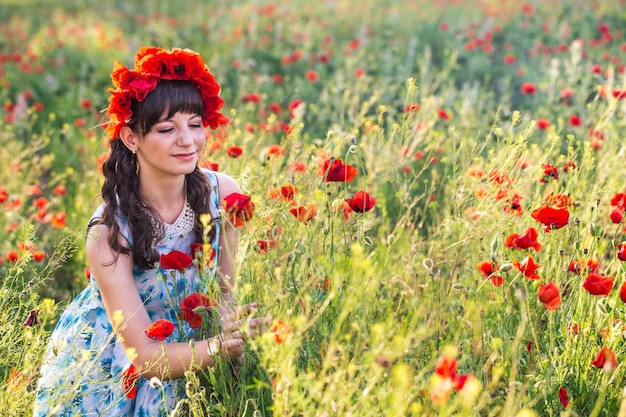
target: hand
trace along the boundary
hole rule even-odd
[[[245,345],[245,339],[248,337],[255,337],[266,331],[270,323],[270,319],[266,317],[254,317],[254,313],[258,307],[257,303],[253,302],[239,307],[233,312],[221,318],[222,331],[218,336],[219,341],[222,354],[231,358],[239,358],[243,356]]]

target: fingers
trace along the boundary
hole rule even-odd
[[[232,312],[224,317],[225,320],[230,321],[236,321],[244,317],[248,317],[254,313],[258,307],[258,303],[253,302],[238,307]]]
[[[254,318],[249,318],[225,323],[222,329],[222,333],[226,336],[230,335],[231,338],[234,333],[241,334],[245,333],[249,337],[256,337],[267,331],[270,323],[270,319],[266,317],[256,317]]]
[[[221,322],[222,326],[222,330],[217,338],[219,341],[219,350],[224,355],[232,359],[241,357],[244,353],[245,349],[246,339],[252,337],[256,337],[266,332],[270,326],[271,320],[269,317],[255,317],[254,314],[258,308],[258,304],[255,301],[241,306],[231,313],[222,317]]]
[[[244,354],[245,346],[245,341],[240,337],[238,338],[231,338],[223,340],[220,345],[223,355],[227,356],[231,358],[238,358]]]

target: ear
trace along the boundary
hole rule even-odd
[[[135,153],[137,149],[137,137],[130,127],[126,126],[123,126],[120,131],[119,136],[123,143],[131,152]]]

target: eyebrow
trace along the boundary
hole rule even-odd
[[[172,117],[165,119],[159,119],[155,124],[167,122],[171,121]],[[203,117],[199,114],[193,114],[195,115],[191,115],[191,117],[186,120],[189,121],[193,119],[194,118],[199,117]]]

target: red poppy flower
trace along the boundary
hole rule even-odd
[[[517,60],[515,55],[509,53],[503,57],[503,62],[506,64],[511,65],[515,63],[516,61]]]
[[[360,213],[364,213],[372,209],[375,205],[376,199],[371,197],[367,192],[363,191],[358,191],[352,199],[347,199],[345,200],[353,211]]]
[[[255,104],[259,103],[261,99],[261,95],[258,93],[251,93],[247,94],[244,94],[242,97],[242,101],[244,102],[248,102],[255,103]]]
[[[531,217],[544,225],[544,231],[549,232],[553,229],[559,229],[569,223],[569,212],[567,208],[553,208],[547,205],[544,205],[531,212]]]
[[[268,145],[267,152],[268,156],[271,156],[276,157],[284,155],[286,152],[285,148],[280,145],[274,144],[269,146]]]
[[[488,278],[493,274],[499,270],[498,266],[495,262],[491,261],[482,261],[477,264],[477,269],[487,278]]]
[[[39,185],[35,184],[33,185],[29,185],[24,187],[24,192],[29,196],[39,196],[41,193],[41,188]]]
[[[591,365],[598,368],[602,368],[603,370],[610,371],[616,368],[618,364],[614,353],[612,350],[605,346],[600,351],[592,361]]]
[[[294,199],[299,190],[298,188],[292,185],[288,185],[286,186],[282,186],[281,189],[281,194],[282,198],[286,201],[294,201]]]
[[[546,119],[538,119],[536,122],[537,127],[541,130],[545,130],[550,126],[550,122]]]
[[[33,260],[36,262],[41,262],[45,259],[46,255],[46,253],[42,251],[35,251],[32,255]]]
[[[600,64],[592,64],[590,68],[591,72],[595,74],[601,75],[603,71],[602,72],[602,68]]]
[[[550,179],[557,180],[559,179],[558,170],[555,165],[549,164],[545,164],[542,166],[543,170],[543,175],[541,179],[540,180],[541,183],[547,183]]]
[[[301,106],[305,106],[306,104],[303,100],[299,99],[293,101],[288,104],[288,108],[290,112],[290,117],[293,118],[295,117],[296,113]]]
[[[19,260],[20,256],[18,252],[19,251],[13,250],[9,250],[6,255],[6,259],[10,262],[15,262]]]
[[[229,220],[234,226],[238,227],[242,226],[252,218],[255,207],[254,203],[251,201],[251,197],[240,193],[231,193],[222,200],[221,205],[225,211],[229,218]]]
[[[271,248],[275,248],[277,244],[276,241],[272,240],[257,240],[257,246],[259,251],[263,253],[267,254]]]
[[[569,401],[568,395],[566,390],[564,387],[560,387],[559,390],[558,394],[559,400],[564,408],[567,408]]]
[[[208,310],[217,306],[217,301],[205,294],[197,293],[192,293],[181,301],[179,319],[186,321],[191,328],[198,328],[202,323],[202,317],[198,310]]]
[[[37,208],[42,210],[46,210],[49,204],[49,200],[45,197],[39,197],[33,201],[33,205]]]
[[[527,82],[522,83],[522,84],[520,89],[523,94],[533,95],[537,92],[537,88],[534,83]]]
[[[616,193],[612,198],[610,202],[611,206],[615,206],[620,209],[625,210],[626,208],[626,193]]]
[[[536,263],[532,255],[528,255],[521,263],[514,260],[512,263],[519,271],[523,273],[524,276],[532,280],[539,280],[540,276],[536,272],[537,269],[541,267],[541,265]]]
[[[520,201],[523,197],[516,193],[510,198],[510,199],[508,204],[504,206],[504,212],[519,216],[523,215],[523,208]]]
[[[569,263],[567,270],[576,274],[576,275],[580,275],[580,274],[585,263],[584,259],[580,261],[574,260]],[[594,258],[590,258],[587,262],[587,268],[586,272],[596,272],[601,262]]]
[[[582,126],[582,120],[579,115],[574,114],[570,116],[568,121],[571,126],[579,127]]]
[[[420,104],[418,103],[409,103],[404,106],[404,112],[409,113],[417,112],[419,110],[420,106]]]
[[[282,320],[277,319],[273,322],[271,330],[273,335],[274,335],[274,339],[276,343],[283,343],[286,339],[289,333],[291,333],[293,329],[287,323]]]
[[[489,279],[493,286],[498,287],[502,286],[504,282],[504,280],[502,276],[498,275],[493,275],[489,277]]]
[[[125,393],[127,398],[134,399],[136,395],[137,391],[137,386],[140,376],[135,366],[132,363],[129,367],[124,370],[122,374],[121,379],[122,388]]]
[[[237,146],[231,146],[226,149],[226,151],[228,156],[232,158],[237,158],[242,155],[243,151],[243,150],[241,147]]]
[[[313,70],[308,70],[305,74],[306,79],[309,81],[314,83],[315,82],[319,81],[319,76],[317,72]]]
[[[327,159],[324,163],[320,171],[324,178],[324,182],[351,182],[355,178],[358,173],[358,169],[348,164],[346,164],[340,159]]]
[[[435,365],[435,373],[445,378],[451,378],[455,377],[458,367],[458,361],[452,356],[448,354],[444,354],[439,357]]]
[[[182,271],[192,265],[194,259],[189,255],[180,251],[175,250],[167,254],[161,254],[159,262],[160,267],[164,269],[170,269],[175,270]]]
[[[63,185],[59,185],[55,187],[53,191],[55,195],[59,196],[63,196],[68,194],[68,192],[65,186]]]
[[[618,244],[618,251],[617,255],[618,259],[622,261],[626,261],[626,242],[621,242],[623,243]]]
[[[521,9],[522,13],[523,13],[530,16],[534,14],[535,10],[534,5],[530,3],[522,3],[521,5]]]
[[[53,214],[50,219],[50,222],[53,228],[64,228],[66,225],[66,213],[62,211],[63,212],[58,212]]]
[[[614,277],[606,277],[596,273],[589,273],[582,285],[583,288],[593,295],[608,296],[613,287],[614,283]]]
[[[148,337],[154,340],[158,341],[162,341],[171,335],[175,327],[174,323],[168,320],[164,319],[160,319],[150,324],[144,332]]]
[[[438,112],[438,117],[443,120],[447,121],[450,120],[451,116],[450,116],[449,112],[444,109],[439,109]]]
[[[215,259],[215,251],[210,244],[198,243],[191,243],[191,252],[194,258],[199,259],[204,258],[204,262],[207,267],[212,267],[214,263]]]
[[[269,107],[270,111],[274,112],[273,113],[278,115],[282,113],[283,111],[283,110],[279,103],[273,102],[272,102]]]
[[[573,201],[568,195],[561,193],[555,193],[557,194],[552,194],[545,199],[549,203],[555,208],[565,208],[569,206],[573,205]]]
[[[619,100],[625,99],[626,97],[626,90],[618,89],[614,89],[612,92],[613,97]]]
[[[505,240],[505,246],[509,248],[520,249],[527,249],[532,248],[537,252],[541,250],[542,246],[537,240],[538,234],[537,230],[530,226],[523,235],[515,234],[515,233],[508,236]]]
[[[538,291],[538,295],[539,301],[545,305],[548,310],[555,310],[559,308],[561,303],[561,294],[559,289],[557,285],[552,282],[545,285],[541,283]]]
[[[506,173],[498,170],[494,170],[489,172],[488,171],[487,177],[489,181],[499,185],[506,184],[510,185],[513,183],[513,179]]]
[[[621,223],[623,219],[623,215],[624,211],[620,208],[615,208],[610,214],[610,218],[611,222],[615,224],[619,224]]]
[[[296,161],[291,165],[290,170],[293,172],[303,173],[306,172],[307,168],[305,163],[298,161]]]
[[[587,261],[587,272],[590,273],[596,272],[599,266],[599,260],[595,258],[589,258]]]
[[[621,285],[620,289],[619,294],[620,299],[625,303],[626,303],[626,282],[625,282]]]
[[[28,252],[32,255],[35,251],[36,250],[36,246],[34,242],[30,241],[25,241],[23,242],[17,242],[17,248],[22,251]]]
[[[576,163],[572,161],[567,161],[563,164],[562,169],[562,171],[566,173],[577,168]]]
[[[299,221],[306,225],[310,220],[314,218],[317,213],[317,207],[313,204],[307,207],[301,206],[296,208],[292,208],[290,211]]]

